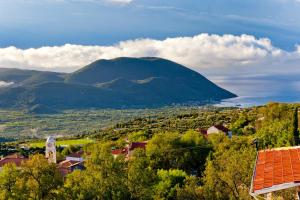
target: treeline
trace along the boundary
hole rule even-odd
[[[208,110],[194,110],[189,113],[173,115],[167,117],[151,118],[152,117],[138,118],[127,122],[119,123],[112,127],[96,131],[92,133],[92,136],[101,141],[114,141],[128,136],[133,132],[144,132],[150,137],[157,133],[162,132],[170,131],[182,133],[190,129],[206,129],[214,125],[226,125],[232,131],[234,135],[241,136],[252,136],[253,138],[258,138],[260,148],[295,145],[299,143],[298,120],[298,104],[270,103],[264,106],[242,109],[228,108]]]
[[[99,140],[106,141],[117,140],[120,138],[125,137],[132,132],[136,132],[140,131],[147,132],[150,136],[156,133],[169,131],[178,132],[182,133],[190,129],[206,129],[214,125],[229,124],[236,120],[236,119],[242,111],[236,108],[216,108],[204,109],[200,108],[198,109],[191,109],[187,111],[182,111],[171,113],[166,116],[162,116],[159,114],[155,117],[150,117],[137,118],[130,120],[126,122],[118,123],[111,127],[106,128],[91,132],[91,137],[94,137]]]
[[[257,130],[256,135],[260,143],[260,147],[264,149],[267,148],[275,147],[292,146],[298,144],[299,135],[298,128],[298,104],[287,104],[271,103],[264,107],[259,110],[261,117],[257,122]]]
[[[243,110],[239,112],[231,123],[230,128],[236,136],[237,135],[252,136],[254,140],[256,138],[259,144],[259,148],[263,149],[276,147],[291,146],[295,145],[299,143],[299,130],[298,109],[299,105],[297,104],[270,103],[264,106],[248,109]]]

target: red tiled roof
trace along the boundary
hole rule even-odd
[[[133,150],[137,148],[141,148],[145,149],[147,144],[147,142],[132,142],[129,147],[129,150]]]
[[[81,161],[74,161],[70,160],[66,160],[59,163],[59,165],[60,168],[68,168],[75,165],[80,164],[83,162]]]
[[[70,173],[72,172],[72,171],[71,167],[74,166],[83,164],[83,161],[74,161],[67,160],[60,162],[58,165],[58,169],[61,175],[64,177]]]
[[[252,193],[257,194],[264,194],[265,191],[276,191],[281,189],[285,189],[290,187],[294,187],[300,185],[300,147],[292,147],[288,148],[280,148],[276,149],[259,151],[257,157],[257,158],[252,184]]]
[[[22,162],[24,162],[28,160],[27,158],[4,158],[0,160],[0,167],[2,167],[6,164],[10,163],[14,163],[16,166],[20,166]]]
[[[132,151],[137,148],[141,148],[145,149],[147,144],[147,141],[143,141],[145,142],[133,142],[131,143],[127,146],[125,148],[112,150],[111,152],[112,154],[117,156],[123,154],[127,157],[128,156],[130,151]]]
[[[123,149],[118,149],[112,150],[112,154],[115,155],[127,154],[127,149],[125,148]]]
[[[24,158],[24,156],[23,156],[19,153],[13,153],[15,154],[11,154],[4,157],[5,158]]]

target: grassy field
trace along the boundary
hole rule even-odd
[[[64,146],[75,145],[73,146],[80,145],[84,145],[89,144],[95,142],[95,141],[91,139],[85,138],[86,139],[81,139],[65,140],[60,140],[56,141],[56,145],[59,146]],[[33,147],[37,147],[41,148],[45,146],[45,141],[37,141],[39,142],[34,142],[28,143],[28,146]]]

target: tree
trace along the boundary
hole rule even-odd
[[[204,174],[204,179],[203,177],[204,184],[203,188],[204,188],[205,197],[209,199],[251,199],[248,193],[249,191],[251,180],[255,159],[255,149],[250,145],[251,141],[249,138],[240,136],[239,138],[235,137],[230,140],[227,139],[223,136],[218,136],[213,140],[214,148],[214,152],[209,160],[208,160]]]
[[[233,122],[230,126],[231,131],[236,135],[250,135],[254,133],[255,131],[254,126],[253,126],[255,119],[251,118],[251,114],[250,116],[248,112],[243,112],[239,115],[238,119]],[[253,124],[251,124],[252,122]]]
[[[181,144],[180,147],[181,151],[179,156],[177,157],[181,160],[177,162],[180,169],[182,169],[191,174],[198,175],[200,176],[202,171],[203,171],[205,165],[206,159],[211,149],[210,148],[207,144],[208,143],[204,136],[198,132],[193,130],[190,130],[185,132],[182,136],[180,140]]]
[[[256,135],[259,139],[260,144],[265,148],[270,147],[277,147],[290,146],[294,145],[294,138],[293,127],[289,120],[284,120],[276,120],[271,123],[267,124],[264,124],[264,126],[258,130]]]
[[[66,181],[65,181],[63,190],[59,193],[65,197],[65,199],[70,199],[85,200],[94,199],[97,195],[97,191],[93,189],[95,187],[93,178],[88,174],[84,171],[76,170],[70,174],[66,177]]]
[[[293,130],[295,145],[299,145],[299,127],[298,127],[300,123],[299,122],[299,117],[298,119],[299,112],[298,114],[299,108],[299,106],[296,106],[294,109],[293,114],[294,112],[293,117]]]
[[[150,166],[155,169],[164,169],[177,168],[178,164],[179,159],[180,160],[179,156],[180,146],[180,135],[177,133],[168,132],[164,133],[161,133],[155,134],[152,138],[148,143],[146,149],[146,153],[148,157],[150,160]]]
[[[134,142],[143,141],[148,140],[146,139],[150,136],[149,135],[146,131],[137,131],[139,132],[134,132],[129,135],[128,138],[130,141]]]
[[[155,187],[155,193],[153,198],[157,200],[171,200],[176,199],[177,189],[181,187],[184,183],[184,181],[187,176],[187,175],[184,171],[175,169],[177,170],[158,170],[157,174],[159,179],[158,183]]]
[[[69,146],[64,148],[61,153],[63,156],[67,156],[71,154],[72,153],[76,152],[76,151],[80,150],[80,146],[69,145]]]
[[[96,194],[95,199],[128,199],[129,194],[128,189],[126,184],[127,182],[127,177],[126,164],[122,156],[114,158],[111,153],[111,143],[105,143],[103,144],[97,144],[92,147],[91,154],[88,159],[86,163],[86,170],[85,174],[86,178],[91,179],[91,180],[86,181],[94,184],[89,187]]]
[[[56,165],[52,163],[48,163],[47,159],[41,154],[33,155],[30,160],[22,164],[22,174],[23,178],[22,181],[25,181],[30,198],[35,199],[53,199],[57,198],[58,194],[58,189],[63,185],[63,180],[57,169]]]
[[[132,199],[151,199],[151,196],[153,192],[153,187],[156,182],[157,177],[156,176],[155,171],[152,170],[149,165],[149,161],[143,149],[137,149],[131,158],[128,163],[128,186],[131,196]]]
[[[260,109],[260,113],[263,114],[264,120],[265,123],[271,122],[275,120],[285,119],[290,118],[293,114],[293,112],[291,112],[291,108],[294,107],[287,104],[270,102],[265,106]]]
[[[0,173],[0,199],[9,199],[7,200],[14,199],[27,199],[27,193],[25,185],[21,182],[22,178],[21,174],[21,170],[17,169],[16,165],[11,163],[7,163],[2,169]]]
[[[198,186],[200,185],[200,180],[198,177],[190,176],[185,179],[184,184],[182,187],[177,189],[177,200],[203,200],[205,199],[202,186]]]
[[[196,131],[192,130],[189,130],[184,133],[184,134],[181,138],[181,142],[187,145],[188,146],[198,146],[205,145],[207,142],[203,135]]]
[[[298,135],[297,126],[298,121],[297,118],[297,110],[294,105],[281,104],[277,103],[270,103],[266,106],[261,108],[260,112],[263,116],[263,120],[261,120],[259,129],[258,129],[256,134],[263,148],[270,147],[275,147],[290,146],[295,144],[295,139],[297,139],[297,133]]]
[[[67,199],[85,199],[112,200],[116,200],[129,199],[130,195],[127,185],[127,169],[125,160],[122,156],[114,158],[111,153],[111,143],[98,143],[100,144],[95,144],[89,147],[88,151],[92,153],[87,157],[85,164],[87,170],[83,171],[75,171],[68,175],[65,182],[64,187],[64,192]]]

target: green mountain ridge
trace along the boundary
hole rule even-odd
[[[174,104],[181,104],[189,102],[206,103],[209,101],[218,101],[228,98],[236,97],[236,95],[219,87],[200,74],[174,62],[159,58],[117,58],[110,60],[98,60],[77,71],[68,74],[51,72],[44,72],[28,70],[10,69],[0,69],[0,81],[13,82],[14,84],[8,87],[0,88],[0,107],[32,108],[39,111],[44,107],[48,110],[96,108],[138,108],[156,107]]]

